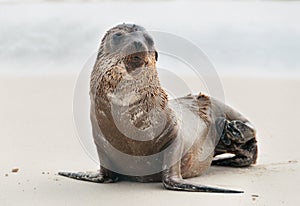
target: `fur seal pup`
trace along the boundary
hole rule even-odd
[[[256,132],[250,122],[240,114],[226,105],[204,94],[186,96],[172,100],[168,100],[168,96],[160,84],[156,67],[156,63],[158,56],[154,46],[154,41],[143,27],[132,24],[121,24],[109,30],[102,39],[95,65],[91,74],[90,89],[91,108],[90,113],[94,140],[100,160],[100,171],[96,173],[84,173],[60,172],[59,175],[81,180],[99,183],[108,183],[125,180],[144,182],[162,182],[166,189],[183,191],[229,193],[240,193],[241,191],[211,187],[189,182],[183,179],[201,175],[211,164],[223,166],[244,167],[256,163],[257,151]],[[231,153],[235,155],[229,158],[214,160],[214,157],[224,153]],[[184,113],[186,119],[180,117]]]

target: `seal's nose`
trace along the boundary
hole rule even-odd
[[[143,44],[139,41],[134,41],[133,43],[136,49],[139,50],[143,47]]]

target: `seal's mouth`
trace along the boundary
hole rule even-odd
[[[137,52],[126,56],[125,59],[125,65],[128,72],[129,72],[138,68],[144,67],[148,65],[149,60],[148,55],[150,54],[146,51],[142,51],[144,52]]]
[[[132,57],[131,60],[132,61],[137,63],[141,62],[142,64],[143,62],[146,63],[146,61],[143,57],[136,55]]]

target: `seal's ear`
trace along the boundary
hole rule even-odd
[[[102,49],[99,49],[97,56],[97,59],[99,59],[102,54]]]
[[[158,58],[158,53],[159,52],[155,51],[155,59],[157,62]]]

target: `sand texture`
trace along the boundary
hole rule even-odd
[[[75,76],[64,76],[34,77],[0,77],[0,86],[0,202],[0,206],[13,205],[120,205],[255,205],[296,205],[300,200],[299,192],[300,152],[299,146],[300,99],[299,94],[300,80],[296,79],[238,78],[222,78],[227,103],[240,111],[253,122],[258,131],[259,153],[258,165],[247,168],[237,168],[211,167],[204,176],[192,179],[193,181],[209,185],[244,190],[245,194],[231,195],[200,193],[178,192],[164,190],[162,184],[158,183],[148,184],[124,182],[113,184],[96,184],[71,180],[55,175],[59,171],[75,171],[96,170],[97,166],[86,154],[77,138],[73,124],[72,107],[73,90],[76,78]],[[190,81],[193,85],[198,83]]]

